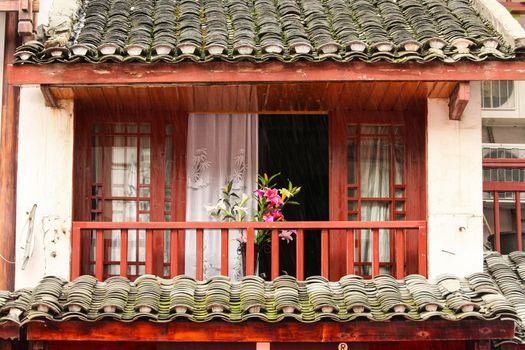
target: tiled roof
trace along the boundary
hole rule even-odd
[[[488,252],[485,256],[485,268],[491,275],[495,282],[506,298],[514,307],[520,319],[516,332],[516,336],[515,343],[525,343],[525,252],[516,251],[504,256],[496,252]]]
[[[134,321],[142,318],[157,322],[167,322],[178,319],[202,322],[218,319],[230,322],[239,322],[254,318],[269,322],[277,322],[287,318],[307,323],[323,320],[342,321],[364,320],[384,321],[395,317],[419,321],[435,318],[457,321],[467,318],[475,318],[487,320],[508,318],[517,320],[515,309],[501,294],[498,288],[486,273],[478,273],[461,280],[452,276],[442,276],[436,284],[431,284],[423,276],[411,275],[400,281],[384,274],[368,281],[356,276],[347,276],[336,282],[329,282],[321,277],[311,277],[304,281],[297,281],[294,277],[282,276],[271,282],[266,282],[258,277],[246,277],[235,283],[224,277],[215,277],[203,282],[197,282],[191,278],[183,276],[167,279],[146,275],[133,282],[121,277],[113,277],[101,282],[90,276],[83,276],[70,283],[55,277],[46,277],[33,289],[24,289],[13,292],[0,292],[0,322],[14,322],[22,324],[38,319],[58,320],[63,321],[73,319],[93,321],[109,318],[121,321]]]
[[[83,0],[77,18],[65,40],[47,40],[46,44],[34,41],[18,47],[15,63],[86,62],[121,62],[126,61],[153,62],[162,61],[174,63],[186,60],[205,62],[213,60],[236,61],[246,60],[258,62],[273,60],[288,62],[299,60],[320,61],[328,59],[344,62],[355,60],[373,62],[381,60],[394,62],[439,60],[453,62],[463,59],[478,61],[489,58],[508,59],[515,57],[515,50],[506,44],[502,36],[478,13],[470,0],[210,0]]]

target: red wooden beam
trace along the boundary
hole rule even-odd
[[[517,182],[489,181],[485,181],[487,182],[483,182],[483,191],[486,192],[500,191],[501,192],[510,192],[519,191],[524,192],[525,190],[525,182]]]
[[[449,120],[461,120],[461,117],[469,101],[470,97],[470,84],[467,82],[459,82],[456,87],[453,91],[449,99]]]
[[[142,341],[163,342],[299,342],[361,342],[414,341],[510,339],[514,336],[514,322],[510,320],[495,320],[489,321],[465,319],[460,321],[432,320],[421,322],[404,320],[385,322],[356,321],[343,323],[333,322],[319,322],[307,325],[296,321],[273,323],[267,323],[260,321],[233,323],[214,321],[204,323],[184,322],[155,323],[147,321],[138,321],[129,323],[107,320],[92,322],[73,321],[55,322],[50,321],[29,323],[27,330],[27,341]]]
[[[0,11],[5,12],[18,11],[20,6],[20,1],[18,0],[0,0]]]
[[[521,2],[499,1],[504,6],[513,14],[519,14],[517,15],[525,14],[525,4]]]
[[[120,85],[183,84],[224,84],[229,83],[242,84],[265,83],[377,81],[469,81],[492,80],[525,80],[525,62],[519,61],[458,62],[452,64],[440,62],[419,63],[411,62],[399,64],[383,62],[371,63],[357,62],[343,63],[327,61],[325,62],[297,62],[293,63],[271,62],[260,63],[246,62],[231,63],[223,62],[213,62],[203,63],[183,62],[176,64],[107,63],[97,64],[80,63],[74,64],[10,65],[6,71],[9,83],[15,85],[37,84],[98,86],[103,85]]]
[[[5,259],[0,259],[0,290],[13,290],[14,286],[15,266],[13,262],[15,258],[16,196],[18,128],[19,110],[19,88],[8,84],[6,77],[4,75],[3,85],[2,108],[2,120],[0,128],[0,220],[0,253]],[[16,29],[17,17],[16,13],[8,13],[6,20],[5,52],[4,71],[5,73],[9,63],[12,59],[16,46]]]
[[[0,339],[4,340],[9,339],[20,339],[20,327],[16,323],[10,322],[6,322],[0,325]]]
[[[517,158],[519,159],[513,158],[484,158],[483,161],[483,168],[497,169],[500,168],[506,169],[517,168],[517,169],[521,168],[525,168],[525,159]]]

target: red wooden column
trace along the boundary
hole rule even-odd
[[[14,13],[6,13],[6,19],[4,61],[4,71],[0,141],[0,246],[0,253],[4,259],[0,259],[0,290],[12,290],[14,287],[15,265],[11,263],[15,258],[16,212],[16,188],[17,166],[18,129],[19,109],[19,88],[12,85],[7,84],[7,74],[8,66],[11,62],[16,46],[17,15]]]
[[[329,114],[329,196],[330,218],[331,221],[347,221],[347,191],[346,187],[347,183],[346,179],[347,173],[347,153],[346,126],[344,112],[340,111],[335,111]],[[346,248],[346,236],[344,231],[338,230],[330,230],[329,237],[329,278],[332,280],[337,280],[345,274]]]

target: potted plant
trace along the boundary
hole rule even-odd
[[[294,186],[289,179],[287,187],[277,188],[275,181],[280,176],[280,172],[271,176],[266,174],[258,175],[258,189],[253,193],[249,195],[244,193],[238,194],[232,189],[233,181],[228,182],[222,189],[221,197],[215,205],[207,207],[209,214],[213,217],[217,218],[222,221],[229,222],[236,221],[241,222],[246,220],[249,213],[248,206],[249,200],[255,200],[257,207],[252,216],[255,221],[267,222],[284,221],[283,208],[287,205],[297,205],[300,204],[291,199],[300,192],[301,187]],[[259,254],[262,250],[270,254],[271,230],[257,230],[255,236],[255,255],[259,260]],[[237,239],[240,242],[238,252],[242,255],[243,271],[245,275],[246,232],[241,230]],[[288,242],[292,241],[297,230],[280,230],[279,237]]]

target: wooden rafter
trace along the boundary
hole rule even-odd
[[[267,83],[319,82],[386,81],[451,81],[510,80],[525,80],[525,61],[509,61],[459,62],[452,64],[440,62],[395,64],[386,62],[370,63],[359,62],[343,63],[327,61],[323,62],[297,62],[293,63],[271,62],[260,63],[244,62],[233,63],[219,62],[200,63],[186,62],[175,64],[164,64],[116,63],[94,64],[83,63],[73,64],[52,64],[36,65],[30,64],[10,66],[7,72],[9,82],[15,85],[38,84],[65,85],[86,85],[95,86],[112,85],[177,84],[220,84],[229,83],[244,84]]]
[[[467,82],[459,82],[456,87],[451,94],[449,100],[449,120],[461,120],[461,117],[469,101],[470,97],[470,84]]]
[[[431,320],[422,322],[401,320],[386,322],[357,321],[341,323],[333,322],[319,322],[307,325],[294,321],[287,321],[276,323],[268,323],[259,321],[236,323],[229,323],[220,321],[203,323],[183,322],[155,323],[147,321],[137,321],[129,323],[107,320],[92,322],[73,321],[59,322],[37,322],[28,324],[27,337],[28,341],[143,341],[166,342],[287,342],[366,342],[411,341],[468,340],[511,339],[514,335],[514,322],[510,320],[495,320],[489,321],[465,319],[461,321]]]

